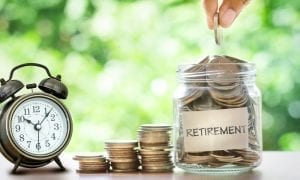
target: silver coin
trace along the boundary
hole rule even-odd
[[[214,32],[215,42],[217,45],[221,45],[222,39],[222,35],[221,30],[219,26],[219,13],[216,13],[214,16]]]

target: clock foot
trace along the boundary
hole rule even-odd
[[[59,158],[60,157],[55,157],[54,160],[59,167],[60,167],[61,171],[65,171],[66,170]]]
[[[23,157],[19,157],[15,163],[15,165],[12,171],[11,172],[12,174],[16,174],[17,169],[19,166],[21,162],[22,158]]]

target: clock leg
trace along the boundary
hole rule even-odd
[[[12,174],[16,174],[16,171],[20,164],[21,163],[22,157],[20,156],[15,163],[15,165],[12,171],[11,172]]]
[[[55,157],[54,159],[56,163],[60,168],[63,172],[64,171],[66,170],[59,158],[60,157]]]

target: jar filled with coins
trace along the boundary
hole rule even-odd
[[[212,173],[238,173],[248,171],[258,166],[261,162],[262,142],[261,115],[261,94],[255,83],[256,73],[255,65],[233,57],[227,56],[209,56],[197,64],[179,65],[177,72],[179,82],[179,86],[174,95],[174,132],[175,162],[176,166],[189,172]]]

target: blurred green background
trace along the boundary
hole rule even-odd
[[[204,14],[199,0],[53,0],[49,1],[39,0],[0,0],[0,77],[8,78],[8,74],[11,68],[21,63],[30,62],[38,62],[48,66],[53,74],[61,74],[70,91],[69,99],[64,102],[69,106],[75,123],[73,137],[68,151],[103,151],[103,141],[112,138],[136,138],[136,131],[142,123],[172,123],[172,94],[176,87],[176,68],[178,64],[196,62],[204,56],[220,53],[220,52],[256,63],[257,67],[257,83],[263,94],[263,132],[265,150],[300,150],[300,49],[300,0],[253,0],[237,20],[232,27],[223,31],[225,39],[224,44],[221,50],[213,44],[213,32],[207,29]],[[16,73],[18,78],[28,83],[38,82],[47,75],[41,70],[28,68]]]

